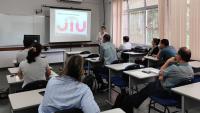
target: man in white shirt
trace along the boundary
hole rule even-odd
[[[123,39],[123,44],[120,45],[119,50],[122,51],[127,50],[131,50],[132,46],[132,45],[129,41],[129,37],[128,36],[124,36]]]
[[[104,35],[109,33],[106,32],[106,28],[103,24],[103,26],[101,26],[101,30],[98,35],[97,40],[98,43],[101,44],[103,40]]]

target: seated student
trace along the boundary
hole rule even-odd
[[[176,56],[169,59],[167,61],[161,68],[159,75],[159,79],[154,82],[150,83],[144,88],[142,89],[136,94],[124,97],[121,102],[121,106],[120,107],[127,113],[133,113],[133,107],[138,108],[143,102],[147,98],[151,96],[158,96],[164,98],[177,98],[176,96],[171,93],[170,92],[169,90],[180,83],[186,80],[192,79],[193,77],[193,70],[191,66],[187,63],[190,61],[191,55],[191,51],[185,47],[181,47],[183,48],[180,48]]]
[[[163,62],[167,61],[168,59],[175,56],[176,54],[176,50],[172,47],[169,46],[169,41],[166,39],[162,39],[160,43],[160,50],[157,56],[158,59]]]
[[[128,36],[124,36],[123,39],[123,43],[124,44],[120,45],[119,49],[120,51],[127,50],[131,50],[132,49],[132,45],[129,41],[129,37]]]
[[[156,56],[157,55],[159,51],[159,47],[158,46],[160,42],[160,39],[154,38],[153,38],[152,42],[152,46],[149,51],[147,55],[150,56]]]
[[[45,93],[43,100],[38,109],[39,113],[55,113],[56,111],[75,108],[81,109],[84,113],[100,113],[100,110],[97,104],[94,99],[93,95],[89,87],[85,84],[81,82],[81,78],[83,75],[83,64],[84,62],[82,57],[77,55],[73,55],[69,60],[64,69],[64,75],[62,76],[56,77],[52,77],[49,81],[46,88]]]
[[[32,40],[23,40],[24,50],[23,50],[18,53],[17,52],[16,60],[18,64],[22,61],[25,60],[26,60],[27,55],[29,50],[30,49],[33,42]]]
[[[29,49],[27,58],[25,59],[27,60],[22,61],[19,66],[20,69],[19,70],[18,75],[20,79],[24,79],[24,82],[22,87],[23,87],[29,83],[34,82],[32,81],[42,80],[46,80],[46,73],[48,77],[49,75],[50,77],[51,72],[48,64],[46,60],[45,59],[40,57],[41,50],[42,48],[41,44],[37,43],[34,43],[32,47],[32,48]]]
[[[104,67],[104,65],[108,65],[112,63],[114,61],[118,59],[117,56],[116,50],[114,44],[110,42],[111,37],[109,36],[111,35],[105,34],[103,38],[103,42],[100,46],[100,60],[102,64],[99,65],[93,68],[95,69],[93,70],[98,83],[98,84],[102,84],[100,89],[105,89],[107,87],[104,83],[102,79],[102,78],[101,74],[98,73],[101,73],[108,74],[108,69]],[[105,72],[102,72],[103,71]]]
[[[106,65],[110,64],[114,61],[118,59],[117,56],[116,50],[114,44],[110,42],[111,38],[110,35],[106,34],[105,34],[103,38],[103,42],[100,46],[100,61],[101,61]]]
[[[160,39],[154,38],[153,37],[152,43],[152,47],[148,50],[150,51],[146,54],[149,56],[156,56],[157,55],[159,51],[159,47],[158,46],[160,42]],[[136,62],[134,63],[141,64],[147,66],[148,60],[146,59],[140,59],[142,60],[139,59],[134,61]],[[154,67],[154,66],[153,65],[153,67]]]

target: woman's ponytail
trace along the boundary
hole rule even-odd
[[[42,47],[41,44],[37,43],[34,43],[32,47],[28,52],[27,58],[27,62],[30,64],[36,61],[35,58],[40,55]]]

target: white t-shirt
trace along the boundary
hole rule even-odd
[[[102,34],[100,31],[97,38],[97,41],[100,45],[102,43],[104,35],[109,33],[105,32]]]
[[[132,49],[132,44],[129,42],[124,42],[120,47],[119,49],[122,50],[128,50]]]
[[[25,61],[28,54],[29,49],[27,48],[23,50],[18,53],[17,54],[16,58],[17,62],[18,63],[22,62],[24,59]]]
[[[46,80],[46,71],[49,66],[47,62],[44,58],[40,58],[40,56],[38,56],[38,58],[37,56],[35,60],[37,61],[31,63],[30,65],[27,61],[27,60],[22,61],[19,66],[20,70],[22,71],[24,82],[22,87],[23,87],[27,84],[34,81],[41,80]]]

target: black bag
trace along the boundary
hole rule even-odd
[[[93,92],[94,90],[93,86],[94,86],[95,77],[91,75],[89,75],[87,76],[83,79],[83,83],[87,84],[90,88]]]

